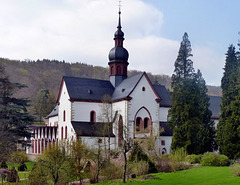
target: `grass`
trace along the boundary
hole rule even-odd
[[[230,171],[230,167],[197,167],[187,170],[170,173],[158,173],[153,175],[157,178],[156,179],[144,180],[131,180],[126,183],[127,184],[133,184],[156,185],[160,184],[165,185],[227,185],[239,185],[240,183],[240,177],[234,177]],[[104,183],[100,183],[101,185],[104,184],[125,184],[121,182],[106,182]]]

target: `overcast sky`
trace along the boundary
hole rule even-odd
[[[222,75],[225,62],[225,54],[229,45],[234,44],[238,50],[237,44],[240,37],[238,33],[240,30],[239,11],[240,5],[240,0],[126,0],[122,0],[122,29],[125,35],[124,47],[129,51],[129,69],[150,72],[154,74],[165,74],[171,76],[174,70],[174,63],[176,59],[183,34],[187,32],[192,45],[192,51],[195,70],[200,69],[207,84],[212,85],[220,85]],[[109,50],[114,46],[113,35],[116,30],[118,18],[118,0],[0,0],[0,57],[12,59],[24,60],[27,59],[34,60],[46,58],[51,59],[64,60],[67,62],[81,62],[97,66],[107,67]]]

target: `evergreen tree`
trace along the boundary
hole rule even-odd
[[[11,83],[4,73],[4,69],[1,65],[0,68],[1,73],[0,80],[0,145],[1,157],[3,157],[10,153],[14,149],[16,149],[17,143],[20,142],[25,143],[24,137],[31,135],[28,131],[28,125],[32,123],[33,119],[28,113],[27,108],[29,101],[26,99],[20,98],[16,98],[13,96],[14,90],[23,88],[25,86],[21,84]]]
[[[209,100],[206,94],[207,92],[205,82],[199,70],[197,73],[194,72],[193,63],[190,57],[192,56],[191,51],[191,45],[186,32],[183,37],[183,41],[181,43],[179,51],[178,56],[175,62],[175,68],[174,73],[172,76],[172,107],[169,111],[168,118],[168,125],[174,129],[172,142],[171,149],[173,150],[184,147],[189,154],[196,153],[202,153],[208,150],[212,151],[213,137],[207,135],[214,131],[213,123],[210,121],[211,113],[208,108],[209,106]]]
[[[219,147],[219,151],[227,156],[232,159],[240,156],[239,149],[240,151],[240,135],[238,134],[240,130],[238,127],[240,126],[239,119],[240,112],[239,109],[240,101],[240,96],[239,91],[240,93],[239,78],[240,77],[239,68],[240,68],[239,61],[237,58],[237,54],[233,45],[230,45],[227,52],[226,57],[226,61],[224,69],[224,72],[221,83],[222,91],[223,94],[221,108],[221,113],[219,121],[217,128],[217,134],[216,136]]]

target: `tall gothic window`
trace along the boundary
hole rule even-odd
[[[141,118],[139,116],[136,120],[136,131],[140,131],[141,122]]]
[[[148,127],[149,119],[148,118],[144,118],[144,129],[147,129]]]

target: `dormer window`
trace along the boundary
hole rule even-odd
[[[145,91],[145,87],[142,87],[142,91]]]
[[[88,93],[91,94],[93,93],[92,90],[88,90]]]

